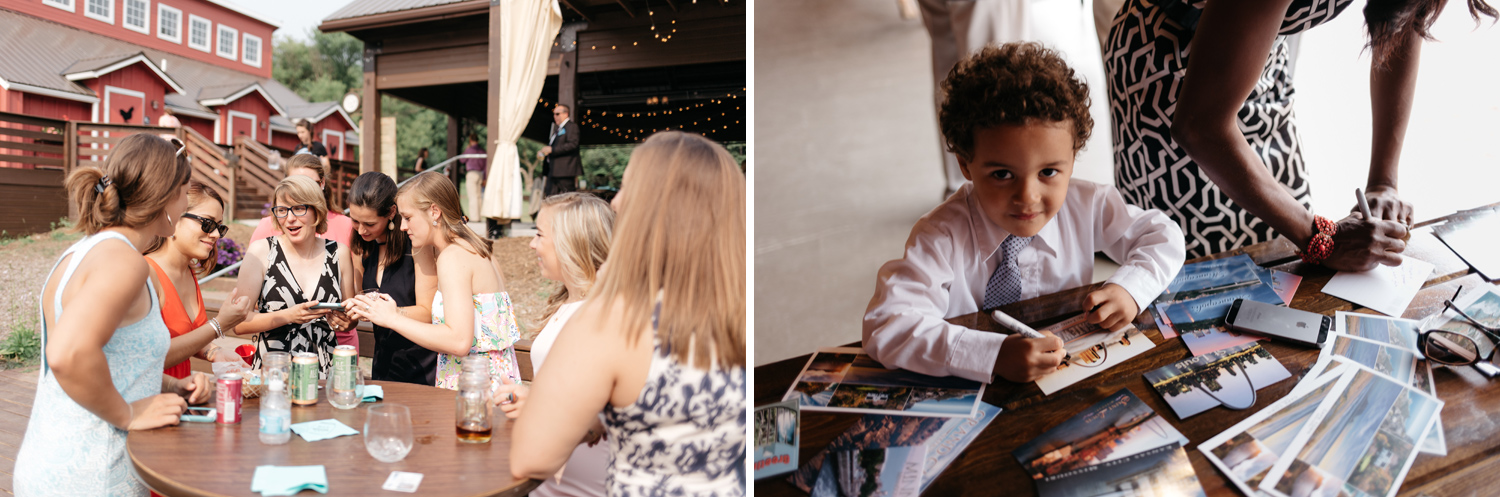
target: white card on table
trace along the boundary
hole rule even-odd
[[[1378,265],[1372,270],[1360,272],[1339,272],[1322,288],[1322,292],[1358,304],[1365,306],[1389,316],[1399,317],[1403,314],[1434,268],[1433,263],[1407,257],[1400,266],[1390,266]]]
[[[420,473],[416,473],[397,471],[392,471],[385,483],[381,486],[385,490],[413,493],[417,490],[424,475]]]

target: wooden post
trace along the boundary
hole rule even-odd
[[[224,172],[228,182],[227,197],[225,200],[227,207],[224,213],[225,223],[234,221],[238,210],[239,200],[237,182],[237,162],[225,161]]]
[[[449,113],[447,128],[448,132],[446,145],[447,155],[450,158],[460,154],[462,150],[461,146],[462,142],[462,122],[461,118]],[[459,184],[459,177],[458,172],[461,166],[457,163],[453,163],[448,166],[446,173],[455,185]]]
[[[362,117],[360,125],[360,173],[380,170],[381,158],[380,141],[382,132],[380,123],[381,111],[381,93],[377,88],[377,77],[376,56],[379,52],[378,48],[367,47],[364,52],[363,64]]]
[[[487,131],[485,146],[487,157],[487,164],[491,167],[496,167],[494,161],[497,143],[500,139],[499,130],[500,118],[498,111],[501,73],[500,58],[502,47],[502,25],[500,0],[490,0],[489,17],[489,34],[488,51],[489,55],[488,92],[486,115]],[[495,187],[499,185],[489,185]],[[500,220],[504,222],[509,220]]]
[[[76,121],[67,121],[64,127],[63,145],[64,149],[64,182],[77,166],[78,158],[78,127]],[[69,214],[69,218],[76,221],[78,217],[77,207],[71,199],[67,200]],[[67,195],[66,188],[63,195]]]
[[[570,113],[570,119],[576,121],[581,113],[577,107],[577,63],[578,51],[574,49],[563,52],[559,69],[559,89],[558,102],[567,106]]]

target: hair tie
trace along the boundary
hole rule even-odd
[[[464,223],[468,223],[469,221],[469,220],[466,215],[462,215],[461,217]]]
[[[97,193],[103,193],[106,187],[110,186],[112,183],[112,179],[107,175],[100,175],[102,176],[98,179],[94,188]]]

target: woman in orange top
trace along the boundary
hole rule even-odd
[[[186,188],[190,207],[176,222],[174,234],[168,238],[158,238],[146,252],[146,260],[155,272],[163,319],[172,336],[165,362],[165,373],[176,378],[186,378],[191,372],[190,357],[195,356],[211,361],[220,360],[232,361],[241,359],[232,353],[222,353],[212,342],[244,320],[252,303],[252,299],[237,296],[237,289],[231,293],[215,319],[208,318],[197,279],[213,270],[218,241],[227,233],[227,227],[221,223],[225,207],[222,198],[214,191],[195,181]]]

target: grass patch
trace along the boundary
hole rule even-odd
[[[12,332],[2,340],[0,340],[0,364],[6,369],[36,365],[39,361],[41,350],[40,337],[35,317],[24,317],[16,319],[11,328]]]

